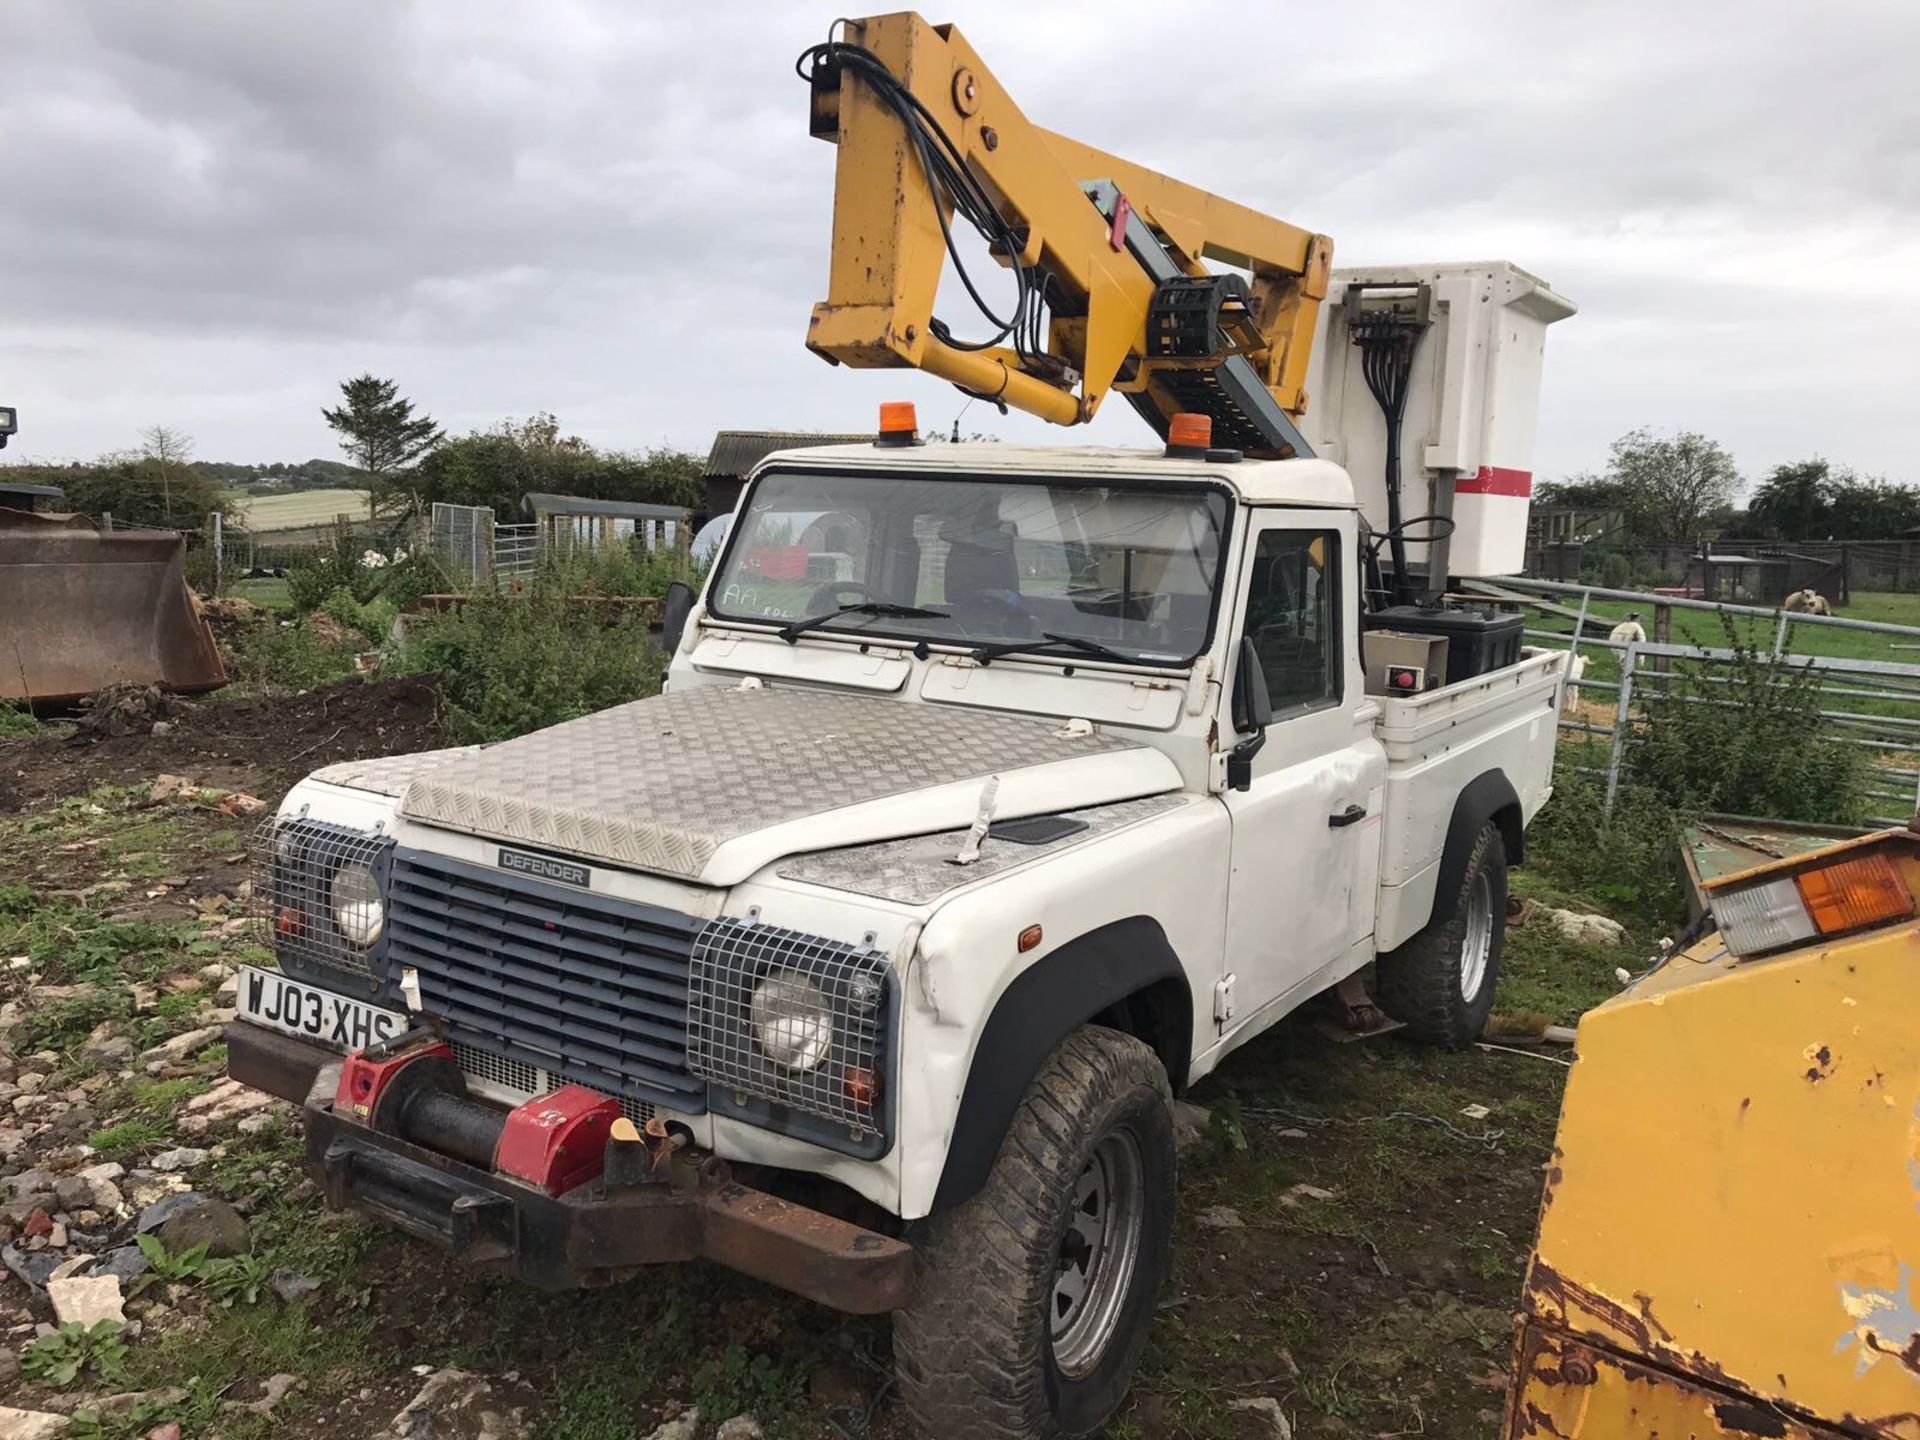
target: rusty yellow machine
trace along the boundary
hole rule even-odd
[[[1583,1019],[1545,1190],[1539,1239],[1526,1279],[1506,1427],[1507,1440],[1723,1437],[1920,1437],[1920,857],[1920,835],[1890,830],[1729,875],[1704,885],[1713,928]]]

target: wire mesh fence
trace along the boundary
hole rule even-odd
[[[1595,602],[1620,602],[1721,616],[1738,632],[1744,626],[1751,649],[1804,676],[1819,691],[1819,718],[1826,737],[1867,750],[1873,759],[1867,787],[1875,824],[1905,824],[1920,808],[1920,664],[1873,655],[1795,653],[1789,649],[1797,630],[1803,640],[1808,629],[1844,635],[1894,654],[1901,646],[1920,652],[1920,627],[1558,582],[1510,577],[1475,587],[1475,595],[1532,610],[1537,621],[1522,632],[1532,643],[1567,649],[1573,654],[1563,681],[1558,727],[1604,746],[1604,763],[1570,766],[1603,777],[1609,807],[1630,765],[1629,742],[1635,726],[1657,723],[1645,712],[1650,701],[1724,705],[1712,695],[1716,686],[1731,685],[1742,656],[1734,647],[1671,643],[1612,623]],[[1611,697],[1605,706],[1593,703],[1588,691]],[[1690,684],[1678,685],[1679,667],[1686,667]],[[1784,673],[1776,684],[1798,683]]]

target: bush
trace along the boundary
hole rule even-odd
[[[1583,894],[1658,926],[1679,918],[1682,894],[1675,856],[1681,818],[1653,789],[1629,782],[1619,787],[1611,814],[1605,813],[1603,785],[1593,777],[1563,767],[1556,773],[1554,796],[1529,826],[1527,838],[1528,861],[1561,888]]]
[[[1819,713],[1822,701],[1812,669],[1758,653],[1742,643],[1731,621],[1723,617],[1732,662],[1709,667],[1683,662],[1657,688],[1636,689],[1640,718],[1628,739],[1625,760],[1636,782],[1654,789],[1676,808],[1820,823],[1856,824],[1867,815],[1869,762],[1860,749],[1836,738]]]
[[[270,623],[255,627],[235,650],[232,677],[246,683],[305,690],[358,674],[353,647],[331,644],[314,630],[310,616],[288,625]]]
[[[363,605],[380,597],[390,601],[396,610],[427,594],[451,589],[451,582],[430,555],[391,544],[348,535],[335,537],[330,543],[302,554],[287,569],[289,597],[294,609],[303,615],[322,608],[335,593],[344,589],[353,601]]]
[[[484,742],[508,738],[658,692],[664,657],[652,643],[643,611],[616,610],[576,600],[561,576],[550,574],[539,577],[522,591],[478,594],[457,611],[424,624],[402,658],[405,668],[437,671],[443,682],[443,722],[451,737],[460,742]]]

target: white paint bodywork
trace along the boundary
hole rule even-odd
[[[1559,654],[1531,655],[1512,669],[1406,700],[1366,696],[1359,661],[1358,515],[1344,471],[1320,460],[1226,463],[1163,459],[1152,453],[947,445],[909,451],[833,446],[773,456],[762,467],[1130,477],[1221,486],[1236,500],[1214,639],[1193,665],[1156,669],[1060,655],[1008,656],[983,669],[956,646],[861,634],[810,633],[787,645],[766,625],[717,621],[697,605],[668,671],[671,696],[708,687],[801,687],[859,699],[880,726],[901,707],[935,706],[1043,718],[1069,732],[1122,737],[1133,745],[1027,770],[1022,791],[1010,773],[999,794],[1026,814],[1072,810],[1128,796],[1174,796],[1142,817],[1073,844],[1035,850],[915,904],[779,873],[786,857],[967,825],[980,786],[948,784],[735,835],[693,879],[596,864],[594,890],[707,918],[756,911],[765,923],[886,950],[899,971],[904,999],[897,1048],[895,1144],[880,1160],[861,1161],[731,1119],[686,1117],[698,1143],[725,1157],[823,1173],[907,1219],[929,1213],[972,1067],[995,1063],[977,1049],[992,1009],[1020,975],[1078,937],[1132,916],[1158,923],[1183,967],[1194,1002],[1189,1082],[1292,1009],[1424,925],[1447,827],[1462,786],[1489,769],[1507,774],[1529,819],[1549,792]],[[1277,716],[1246,792],[1227,790],[1225,752],[1235,741],[1229,701],[1254,536],[1274,526],[1333,532],[1338,542],[1346,682],[1339,702]],[[380,791],[313,777],[291,792],[284,807],[366,829],[377,821],[402,844],[492,865],[496,840],[407,815],[404,776]],[[1233,1014],[1216,1020],[1215,988],[1231,977]],[[1330,829],[1329,816],[1363,806],[1361,822]],[[1037,924],[1044,941],[1022,954],[1020,932]]]

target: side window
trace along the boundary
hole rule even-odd
[[[1338,602],[1338,535],[1329,531],[1271,529],[1260,534],[1255,549],[1244,632],[1254,641],[1275,713],[1342,700],[1345,660],[1341,645]]]

